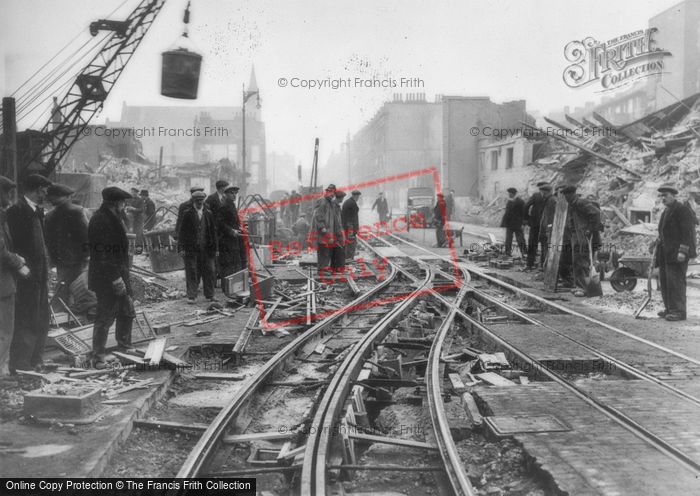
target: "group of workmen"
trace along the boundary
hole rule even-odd
[[[238,272],[247,266],[247,260],[243,227],[240,221],[237,205],[238,186],[230,185],[226,180],[218,180],[215,184],[216,191],[207,196],[203,187],[195,186],[190,189],[191,198],[179,205],[175,233],[179,253],[183,256],[185,269],[187,299],[189,304],[195,304],[201,280],[204,297],[212,303],[216,300],[214,293],[217,279],[221,280],[221,287],[224,288],[226,277]]]
[[[509,197],[501,224],[506,229],[505,254],[511,257],[514,236],[522,255],[526,255],[526,271],[534,270],[539,244],[541,256],[538,266],[543,269],[548,251],[555,249],[561,251],[559,276],[572,287],[584,288],[591,269],[591,249],[593,254],[601,247],[600,234],[604,229],[600,206],[593,198],[581,198],[575,186],[570,185],[558,186],[556,193],[548,182],[539,182],[537,191],[525,202],[517,196],[516,188],[507,188]],[[665,208],[660,218],[658,230],[659,236],[650,250],[654,255],[654,265],[659,268],[659,280],[665,309],[657,314],[669,321],[686,320],[686,274],[689,260],[697,255],[695,229],[696,217],[691,208],[677,200],[678,190],[671,185],[664,185],[657,190]],[[552,228],[559,194],[565,198],[568,205],[561,246],[555,246],[552,237]],[[526,245],[523,230],[523,224],[529,225],[528,243]]]
[[[65,287],[70,287],[82,278],[86,279],[85,289],[97,300],[93,336],[93,354],[97,365],[103,361],[109,329],[116,319],[116,342],[121,349],[129,349],[131,345],[131,329],[134,311],[129,280],[129,245],[125,223],[126,201],[132,199],[131,194],[116,187],[105,188],[102,192],[103,203],[88,221],[84,208],[71,202],[74,191],[65,185],[55,184],[39,174],[30,174],[23,180],[21,194],[12,202],[17,186],[11,179],[0,176],[0,302],[0,374],[42,369],[42,356],[50,322],[49,271],[51,266],[56,267],[58,283],[54,297]],[[53,207],[46,215],[43,206],[47,201]]]

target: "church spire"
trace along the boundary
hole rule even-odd
[[[247,90],[248,91],[253,92],[258,91],[258,87],[254,68],[254,64],[251,69],[250,80]]]

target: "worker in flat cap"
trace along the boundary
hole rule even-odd
[[[127,201],[132,199],[132,194],[112,185],[102,190],[103,203],[90,219],[88,227],[88,242],[90,253],[88,276],[88,288],[96,293],[97,307],[93,330],[92,359],[94,368],[105,368],[109,358],[106,352],[106,343],[110,327],[116,320],[115,337],[119,351],[125,351],[131,349],[131,336],[133,320],[135,316],[129,272],[129,245],[126,226],[124,222],[122,213],[126,209]]]
[[[15,324],[15,297],[17,289],[16,279],[26,279],[30,273],[24,258],[16,253],[6,220],[7,208],[11,205],[12,195],[17,185],[10,179],[0,175],[0,376],[7,375],[9,371],[8,367],[10,350]]]
[[[131,198],[127,202],[127,206],[125,210],[130,220],[132,233],[136,235],[136,245],[143,249],[144,245],[144,238],[145,204],[144,199],[140,196],[138,188],[132,187],[130,191]]]
[[[361,194],[360,190],[353,190],[350,197],[343,202],[341,209],[341,219],[346,240],[345,253],[346,260],[353,260],[356,252],[357,234],[359,230],[359,202]]]
[[[556,209],[557,199],[553,195],[553,186],[547,183],[539,183],[539,191],[543,199],[543,204],[540,222],[538,231],[539,233],[539,242],[541,247],[540,270],[544,270],[545,265],[550,245],[552,226]]]
[[[224,278],[241,270],[244,268],[242,255],[245,253],[245,249],[242,229],[236,202],[239,187],[230,185],[224,189],[224,203],[218,208],[215,218],[218,236],[219,266],[219,273],[222,280],[222,289],[224,286],[223,282]]]
[[[229,186],[229,182],[225,180],[220,179],[215,182],[215,191],[206,198],[205,203],[206,205],[215,217],[217,213],[219,208],[224,204],[226,200],[225,195],[225,191]]]
[[[337,189],[334,184],[330,184],[325,188],[324,197],[318,200],[315,207],[313,216],[312,229],[310,236],[316,238],[318,246],[317,257],[317,271],[330,281],[334,279],[332,265],[333,248],[344,247],[344,241],[342,222],[339,208],[335,199],[335,194]]]
[[[178,234],[183,212],[187,208],[188,208],[192,205],[193,201],[192,195],[199,191],[203,192],[204,188],[200,186],[192,186],[190,189],[190,198],[178,206],[178,213],[175,227],[173,236],[176,240]]]
[[[538,182],[537,185],[538,190],[531,195],[525,204],[524,209],[524,222],[529,226],[527,250],[527,258],[525,271],[530,271],[535,269],[537,250],[540,243],[540,226],[545,205],[545,199],[539,188],[545,184],[545,182]],[[544,246],[541,251],[542,253],[546,252]],[[545,260],[541,257],[541,264]]]
[[[600,245],[600,234],[603,230],[601,211],[594,202],[580,197],[577,193],[577,186],[567,185],[560,190],[568,204],[563,240],[563,247],[560,267],[562,276],[575,287],[583,290],[587,289],[586,278],[594,274],[589,274],[590,268],[590,256],[589,243],[593,252],[593,258]],[[595,296],[586,294],[573,293],[578,296]]]
[[[444,195],[442,193],[438,193],[436,202],[433,208],[433,214],[436,236],[436,247],[440,248],[445,246],[448,241],[445,230],[448,223],[447,208]]]
[[[385,222],[389,220],[390,216],[388,203],[385,197],[384,192],[379,192],[378,196],[374,202],[371,208],[372,211],[377,210],[379,217],[379,222]]]
[[[658,227],[659,237],[656,242],[656,255],[655,264],[659,269],[659,281],[665,309],[657,314],[668,321],[678,321],[685,320],[687,315],[686,296],[686,276],[689,260],[696,257],[696,239],[694,217],[690,209],[677,200],[678,190],[669,184],[658,188],[659,195],[665,208],[660,218]]]
[[[193,204],[184,210],[178,236],[178,251],[183,256],[185,267],[187,302],[193,305],[196,301],[200,279],[202,283],[203,292],[206,299],[211,302],[215,301],[214,293],[215,283],[215,260],[218,254],[218,238],[215,219],[211,211],[205,204],[206,194],[200,190],[192,194]]]
[[[524,212],[525,206],[524,202],[517,194],[517,189],[513,187],[508,187],[507,192],[509,198],[506,205],[505,210],[500,227],[506,228],[505,245],[505,253],[508,257],[512,256],[512,248],[513,236],[515,236],[522,257],[526,257],[527,251],[523,232]]]
[[[56,267],[58,281],[61,286],[61,297],[67,297],[67,303],[71,305],[71,293],[69,289],[71,285],[81,274],[87,270],[89,254],[88,235],[88,221],[84,208],[71,202],[71,198],[74,192],[71,188],[60,184],[54,184],[47,189],[48,199],[54,208],[46,215],[46,242],[51,264]]]
[[[14,205],[7,210],[7,224],[16,254],[24,258],[29,271],[29,277],[17,280],[17,289],[15,297],[15,329],[11,346],[9,367],[12,374],[17,370],[39,370],[42,366],[42,356],[49,325],[48,275],[49,271],[48,256],[45,243],[44,226],[45,217],[42,205],[46,201],[47,189],[52,183],[42,175],[32,174],[23,179],[23,194]]]
[[[144,204],[144,231],[146,232],[150,231],[154,229],[156,223],[156,219],[155,215],[156,209],[155,204],[151,198],[148,190],[143,188],[140,192],[140,196]]]

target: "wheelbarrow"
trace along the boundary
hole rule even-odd
[[[636,286],[638,278],[648,278],[651,259],[649,256],[622,256],[618,261],[619,266],[613,272],[610,277],[610,284],[616,292],[632,291]]]

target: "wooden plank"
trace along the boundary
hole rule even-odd
[[[187,362],[168,353],[164,352],[162,356],[162,360],[167,362],[178,367],[192,367],[192,365]]]
[[[284,460],[291,459],[295,457],[300,454],[303,454],[305,450],[306,446],[307,445],[303,445],[296,448],[292,449],[289,450],[285,453],[280,452],[280,455],[278,457],[278,461]],[[287,443],[285,443],[286,447]],[[284,446],[283,449],[284,451]]]
[[[146,363],[144,359],[140,357],[120,352],[114,351],[110,353],[121,359],[133,364],[141,365],[145,365]]]
[[[111,400],[105,400],[101,402],[102,404],[111,405],[120,405],[129,403],[129,400],[123,400],[113,399]]]
[[[219,373],[217,372],[198,372],[193,375],[194,379],[211,380],[224,380],[239,381],[244,380],[246,376],[242,374]]]
[[[296,434],[292,432],[286,432],[282,433],[275,431],[270,432],[252,433],[244,434],[228,435],[223,437],[222,441],[227,444],[233,444],[250,442],[255,441],[284,440],[293,438]]]
[[[106,369],[97,370],[93,370],[78,372],[71,372],[69,375],[70,378],[74,378],[79,379],[83,378],[109,374],[112,370],[111,367]]]
[[[632,224],[624,215],[618,208],[613,205],[608,205],[608,208],[622,221],[625,226],[631,226]]]
[[[477,426],[483,425],[483,418],[480,413],[477,405],[471,393],[467,392],[462,395],[463,404],[465,411],[471,422]]]
[[[503,387],[513,386],[517,385],[513,382],[493,372],[484,372],[486,373],[475,374],[475,376],[484,381],[492,385]]]
[[[437,446],[434,446],[427,443],[413,440],[388,437],[373,435],[350,431],[347,436],[355,440],[373,443],[378,443],[401,446],[436,451],[438,450]]]
[[[448,376],[453,390],[457,393],[461,393],[466,391],[467,389],[460,376],[456,373],[449,373]]]
[[[177,422],[153,420],[134,420],[133,425],[136,427],[148,428],[166,431],[195,431],[204,432],[208,427],[208,425],[199,423],[187,424]]]
[[[155,341],[150,341],[146,350],[143,357],[145,362],[146,361],[150,361],[151,357],[152,357],[155,350]]]
[[[352,274],[347,274],[346,279],[347,283],[353,294],[353,295],[357,296],[360,292],[359,288],[355,282]]]
[[[159,365],[160,363],[165,349],[167,338],[159,338],[149,344],[149,349],[151,348],[150,344],[153,344],[153,350],[150,359],[150,365],[154,366],[155,365]]]
[[[548,291],[556,291],[563,247],[563,239],[568,207],[568,203],[562,195],[557,201],[554,218],[553,220],[551,234],[547,242],[549,246],[545,262],[544,279],[544,288]]]
[[[368,465],[358,465],[343,464],[339,465],[330,465],[326,468],[329,470],[349,470],[372,471],[387,471],[410,472],[443,472],[445,469],[444,465],[426,466],[410,466],[388,465],[380,465],[376,464]]]

